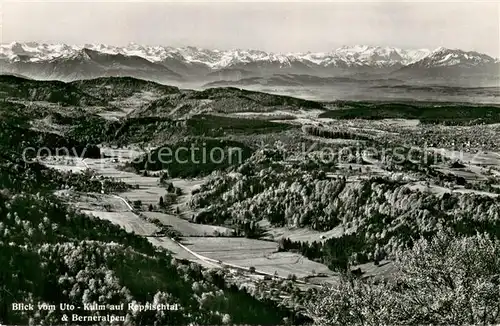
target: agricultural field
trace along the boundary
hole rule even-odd
[[[413,182],[415,183],[410,183],[406,185],[409,189],[416,191],[432,193],[438,196],[441,196],[446,193],[454,193],[469,194],[473,194],[481,196],[486,196],[494,198],[500,196],[500,194],[483,191],[471,189],[466,189],[460,186],[453,187],[452,189],[436,185],[431,184],[427,185],[423,182]]]
[[[92,210],[114,212],[126,212],[131,211],[125,202],[115,195],[109,194],[76,192],[71,190],[60,190],[55,192],[55,194],[76,207],[83,210]]]
[[[77,157],[69,156],[51,156],[45,157],[40,158],[40,162],[45,165],[60,171],[66,172],[70,172],[79,173],[84,171],[88,168],[81,159]]]
[[[334,237],[339,237],[346,233],[352,233],[352,230],[346,229],[342,226],[338,226],[328,231],[323,232],[315,230],[308,228],[298,228],[276,227],[272,227],[269,222],[263,220],[258,223],[259,226],[265,230],[265,235],[262,239],[277,241],[281,239],[286,238],[295,241],[311,243],[314,242],[323,242],[328,239]]]
[[[168,237],[147,237],[148,241],[155,246],[165,249],[173,254],[175,258],[187,260],[193,262],[202,266],[205,268],[209,268],[220,267],[219,265],[203,260],[195,256],[187,251],[183,248],[176,242]]]
[[[159,231],[159,228],[153,224],[149,222],[145,221],[132,212],[112,212],[89,210],[82,210],[82,212],[95,216],[102,219],[107,220],[123,228],[127,231],[141,236],[147,237],[152,235]]]
[[[143,214],[149,218],[156,219],[165,225],[170,226],[173,230],[177,231],[181,234],[186,237],[196,237],[225,236],[230,236],[234,230],[225,227],[219,226],[200,224],[190,222],[177,216],[171,214],[167,214],[159,212],[144,212]]]
[[[112,223],[124,228],[127,232],[131,232],[141,236],[150,236],[161,230],[152,223],[146,221],[130,210],[127,204],[116,195],[107,195],[92,193],[79,193],[66,190],[56,192],[56,194],[64,200],[85,213],[90,214],[99,218],[111,221]]]
[[[465,163],[468,165],[477,165],[487,167],[491,166],[500,168],[500,153],[492,151],[486,151],[480,150],[476,151],[466,150],[459,151],[455,150],[449,150],[442,148],[435,148],[429,147],[428,150],[436,152],[453,160],[457,160]]]
[[[226,263],[247,268],[254,267],[256,271],[263,272],[272,275],[276,273],[281,277],[287,277],[294,274],[298,278],[304,278],[319,273],[323,273],[327,275],[333,275],[326,266],[309,260],[301,255],[288,252],[277,252],[278,245],[274,242],[241,238],[219,238],[185,237],[182,243],[192,250],[206,257]]]
[[[127,200],[132,203],[138,201],[139,201],[144,205],[157,205],[160,197],[165,195],[166,193],[165,189],[157,186],[140,185],[138,189],[134,189],[126,192],[120,193],[120,195]],[[133,183],[137,180],[132,178],[130,179],[120,179],[122,180],[126,180],[125,182],[135,185],[139,183]]]

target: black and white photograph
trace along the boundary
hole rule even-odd
[[[121,325],[130,326],[281,325],[285,326],[406,325],[500,325],[500,1],[229,1],[113,1],[26,1],[0,0],[0,326],[15,325]]]

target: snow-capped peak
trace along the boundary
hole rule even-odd
[[[431,51],[426,49],[408,50],[392,47],[387,47],[363,45],[356,45],[352,46],[342,46],[334,52],[352,60],[359,60],[369,64],[375,63],[388,66],[399,64],[405,65],[419,60],[428,55]]]
[[[300,62],[308,66],[339,67],[351,67],[355,66],[372,67],[400,67],[425,60],[425,64],[435,64],[439,65],[454,64],[465,61],[470,62],[490,61],[495,59],[479,53],[448,49],[442,47],[432,51],[425,49],[401,49],[396,47],[363,45],[343,46],[331,52],[288,53],[284,54],[253,50],[236,49],[230,50],[211,50],[190,46],[177,48],[166,46],[149,46],[137,44],[132,42],[125,46],[115,46],[103,44],[70,45],[64,44],[49,44],[33,42],[14,42],[6,44],[0,44],[0,59],[11,61],[41,62],[64,58],[74,58],[84,48],[103,53],[116,55],[137,56],[144,58],[152,62],[163,62],[168,59],[175,59],[187,64],[201,64],[213,69],[221,69],[240,64],[260,63],[268,63],[277,64],[281,67],[287,67],[296,62]]]
[[[433,67],[458,66],[467,67],[475,66],[492,63],[496,63],[495,59],[485,54],[480,53],[473,51],[465,51],[458,49],[451,49],[443,47],[439,47],[432,52],[417,63],[422,66]]]

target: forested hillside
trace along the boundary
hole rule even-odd
[[[62,135],[31,129],[24,116],[21,120],[1,120],[0,198],[0,322],[4,324],[45,325],[65,324],[59,304],[64,303],[76,306],[72,313],[94,317],[97,324],[111,324],[103,319],[103,312],[83,310],[84,304],[116,305],[123,304],[168,304],[176,309],[165,311],[143,311],[124,309],[113,314],[120,319],[114,324],[137,325],[229,324],[280,324],[285,319],[298,324],[308,320],[288,308],[280,307],[273,301],[253,298],[246,290],[226,282],[222,272],[204,270],[198,265],[175,259],[168,251],[155,247],[145,238],[130,233],[110,222],[86,215],[63,203],[52,193],[60,188],[93,193],[112,193],[129,189],[128,184],[86,173],[59,172],[37,163],[27,162],[22,156],[23,149],[30,146],[36,149],[46,146],[53,149],[76,146],[75,155],[80,156],[87,145],[84,130],[73,129],[73,138]],[[12,309],[15,303],[33,304],[34,309],[22,311]],[[57,310],[44,310],[51,305],[57,305]],[[97,156],[101,155],[97,147]]]
[[[327,177],[324,172],[304,170],[301,166],[295,167],[282,164],[279,150],[256,152],[249,160],[239,167],[237,174],[219,176],[202,186],[192,198],[190,204],[193,208],[202,209],[194,218],[196,222],[203,223],[244,225],[250,222],[254,225],[261,220],[269,220],[273,226],[308,227],[320,231],[327,231],[339,226],[353,231],[338,238],[332,238],[323,243],[294,243],[286,239],[281,242],[281,250],[297,250],[309,258],[322,261],[333,269],[345,269],[349,265],[392,258],[397,250],[411,244],[416,238],[433,236],[441,226],[450,227],[460,234],[471,235],[478,229],[499,238],[500,207],[497,199],[476,195],[446,194],[440,196],[411,190],[404,182],[377,177],[366,180],[349,181],[344,177]]]

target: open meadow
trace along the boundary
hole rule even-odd
[[[298,278],[303,278],[314,275],[318,273],[323,273],[327,275],[334,275],[327,267],[322,264],[314,262],[298,254],[287,252],[277,252],[278,247],[276,243],[268,241],[248,239],[244,238],[232,238],[226,237],[222,238],[202,237],[184,237],[182,243],[192,250],[202,255],[228,264],[249,268],[253,267],[257,271],[266,273],[272,275],[276,274],[282,277],[288,277],[293,274]]]

